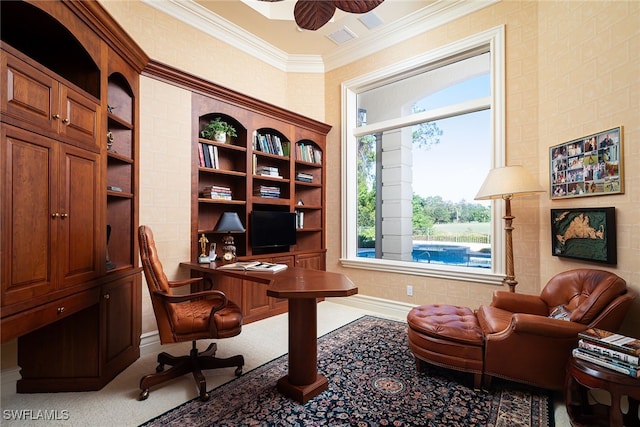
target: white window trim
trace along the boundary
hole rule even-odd
[[[341,113],[342,117],[342,214],[341,225],[342,231],[341,264],[345,267],[400,273],[501,285],[505,274],[505,238],[503,222],[504,202],[500,200],[492,201],[492,216],[493,232],[492,247],[493,261],[491,271],[478,269],[478,271],[452,266],[410,262],[357,257],[357,179],[355,170],[357,146],[357,137],[371,133],[374,127],[378,130],[394,125],[394,119],[389,121],[356,129],[356,115],[354,114],[357,94],[398,74],[405,73],[429,63],[440,61],[459,53],[489,45],[491,53],[491,84],[492,114],[491,133],[493,144],[491,168],[505,166],[505,61],[504,26],[498,26],[391,66],[363,75],[345,82],[341,85],[342,97]],[[471,102],[468,107],[472,110],[479,107]]]

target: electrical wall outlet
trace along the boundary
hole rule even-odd
[[[413,286],[411,285],[407,285],[406,291],[408,296],[412,296],[413,294]]]

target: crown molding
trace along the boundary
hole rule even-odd
[[[385,25],[369,36],[356,39],[342,46],[330,54],[323,56],[326,72],[335,69],[407,40],[425,32],[432,30],[447,23],[499,2],[502,0],[476,0],[472,1],[464,0],[438,0],[429,6],[413,13],[398,21]]]
[[[157,1],[153,0],[140,0],[145,4],[187,24],[256,58],[285,72],[314,73],[322,73],[343,66],[459,18],[494,4],[502,0],[441,0],[394,23],[385,25],[371,35],[353,40],[327,55],[290,55],[192,1],[176,0]]]

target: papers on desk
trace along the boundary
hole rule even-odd
[[[248,262],[238,262],[230,264],[226,264],[217,268],[223,270],[234,270],[247,271],[266,272],[270,272],[275,273],[287,269],[288,266],[285,264],[278,264],[265,262],[253,261]]]

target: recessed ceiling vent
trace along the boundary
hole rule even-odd
[[[358,18],[363,25],[365,25],[368,29],[372,29],[382,24],[383,22],[378,15],[373,12],[374,11],[367,13],[358,17]]]
[[[338,45],[340,45],[350,40],[357,38],[357,35],[346,27],[342,27],[341,29],[332,33],[326,36]]]

